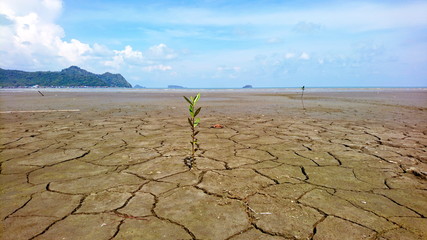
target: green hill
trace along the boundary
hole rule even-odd
[[[95,74],[87,71],[76,66],[72,66],[59,72],[42,71],[34,72],[28,72],[16,70],[10,70],[0,69],[0,87],[27,87],[36,85],[48,87],[56,87],[60,86],[69,87],[87,86],[92,87],[117,87],[130,88],[132,87],[121,74],[103,73],[105,74]]]

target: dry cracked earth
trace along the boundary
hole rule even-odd
[[[121,105],[98,111],[43,113],[14,113],[1,115],[0,216],[1,222],[0,239],[249,239],[382,239],[427,239],[427,185],[425,177],[427,170],[425,108],[410,109],[402,107],[393,107],[394,115],[384,121],[357,118],[364,110],[354,113],[351,107],[346,112],[347,120],[330,110],[316,110],[310,107],[310,98],[306,99],[307,111],[295,116],[280,115],[281,107],[276,106],[263,114],[219,114],[216,109],[227,108],[207,98],[199,135],[201,147],[192,170],[185,166],[183,159],[188,156],[190,135],[180,103],[175,105],[124,109]],[[409,123],[393,118],[407,111],[417,111],[418,115]],[[310,111],[328,111],[327,115],[317,114],[310,115]],[[223,124],[223,129],[209,128],[214,124]]]

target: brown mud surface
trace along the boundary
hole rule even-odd
[[[35,91],[14,92],[0,91],[0,110],[13,112],[0,114],[0,239],[262,239],[427,239],[427,135],[427,94],[426,90],[347,92],[304,92],[304,111],[299,93],[261,91],[203,91],[198,105],[202,107],[199,140],[201,147],[192,170],[184,166],[184,158],[190,155],[190,131],[187,121],[187,105],[182,95],[194,95],[194,91],[142,91],[121,92],[44,92],[44,98]],[[80,109],[72,112],[17,112],[13,111],[63,110]],[[222,124],[224,129],[209,128],[215,124]]]

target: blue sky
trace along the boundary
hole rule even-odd
[[[120,73],[133,85],[137,84],[148,87],[165,87],[172,84],[188,87],[238,87],[249,84],[255,87],[298,87],[304,85],[308,87],[407,86],[427,86],[427,1],[307,1],[303,0],[219,1],[214,0],[176,1],[41,0],[1,0],[0,5],[0,67],[6,69],[16,69],[32,71],[57,71],[74,64],[95,73],[111,72]]]

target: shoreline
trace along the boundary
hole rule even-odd
[[[166,88],[0,88],[0,94],[3,92],[27,92],[36,91],[59,92],[198,92],[196,91],[205,92],[219,92],[217,93],[226,92],[264,92],[268,93],[275,92],[301,92],[301,87],[282,87],[278,88],[270,87],[265,88],[184,88],[180,89]],[[418,91],[427,92],[427,87],[306,87],[304,92],[315,92],[319,93],[326,92],[378,92],[376,91],[385,92],[408,91]]]

